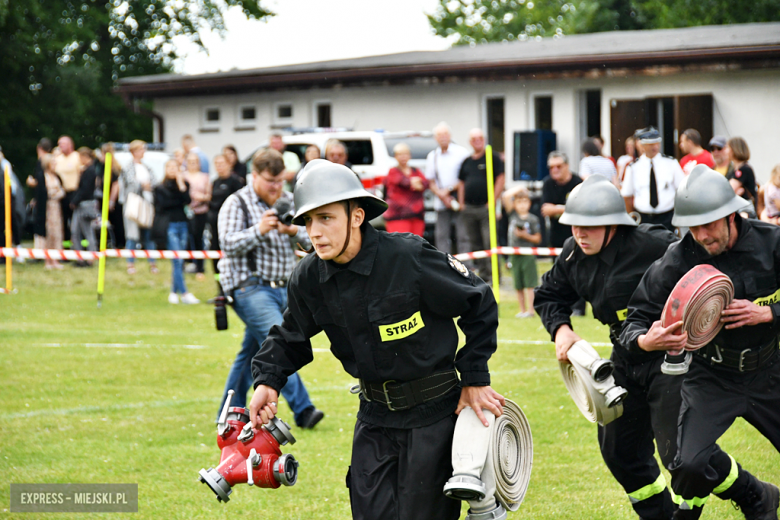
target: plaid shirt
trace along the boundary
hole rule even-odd
[[[274,229],[261,236],[258,226],[264,212],[272,208],[258,197],[251,183],[228,197],[219,212],[218,227],[221,248],[226,256],[219,260],[220,280],[223,289],[226,293],[238,287],[243,281],[252,276],[256,276],[266,281],[287,280],[296,264],[294,251],[295,245],[299,243],[307,249],[311,244],[304,227],[299,226],[298,234],[291,237]],[[255,249],[256,259],[256,266],[249,266],[247,254]],[[242,197],[249,211],[246,219],[240,203],[237,197]],[[283,192],[282,197],[292,198],[291,194]]]

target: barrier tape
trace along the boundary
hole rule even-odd
[[[665,328],[678,321],[683,321],[682,329],[689,334],[685,350],[691,351],[700,349],[709,343],[720,331],[724,324],[720,320],[722,310],[731,303],[734,293],[734,286],[729,277],[712,266],[708,265],[698,265],[689,271],[675,286],[665,304],[662,315],[662,324]]]
[[[12,258],[43,259],[79,261],[95,260],[102,257],[113,258],[163,259],[219,259],[225,256],[222,251],[188,251],[108,249],[104,253],[87,251],[31,249],[15,247],[15,248],[0,248],[0,257]],[[561,248],[527,247],[516,248],[508,247],[501,247],[489,250],[457,254],[453,256],[459,260],[464,260],[486,258],[495,254],[510,255],[541,256],[555,256],[561,253]],[[306,256],[304,251],[296,251],[297,256]]]

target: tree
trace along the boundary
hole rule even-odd
[[[559,37],[569,34],[599,32],[605,31],[667,28],[717,24],[743,23],[780,20],[780,8],[777,0],[547,0],[439,0],[439,5],[428,17],[435,34],[446,37],[457,37],[456,45],[518,40],[545,37]]]
[[[274,15],[255,0],[31,0],[15,2],[0,1],[0,144],[22,180],[33,170],[35,144],[43,136],[55,139],[62,134],[72,135],[77,146],[95,147],[106,141],[126,141],[137,138],[152,140],[151,119],[133,112],[112,90],[119,77],[170,72],[177,53],[172,39],[182,35],[202,46],[198,30],[202,28],[225,32],[223,14],[230,8],[240,8],[247,17],[259,19]]]

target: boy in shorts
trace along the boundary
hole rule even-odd
[[[513,210],[510,215],[509,226],[509,247],[531,247],[538,246],[542,239],[540,224],[538,217],[530,213],[531,203],[530,197],[526,188],[520,188],[512,197],[512,204]],[[520,312],[514,317],[522,318],[533,317],[534,313],[533,307],[534,289],[538,284],[538,275],[535,256],[516,255],[512,262],[512,272],[514,280],[514,285],[517,292]]]

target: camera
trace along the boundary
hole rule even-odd
[[[228,318],[226,306],[228,302],[228,298],[224,294],[220,294],[213,299],[213,302],[215,306],[215,317],[216,327],[218,331],[227,330],[228,328]]]
[[[294,212],[292,210],[292,204],[289,199],[284,197],[280,197],[275,203],[272,208],[275,212],[280,222],[285,225],[288,226],[292,225],[294,216]]]

